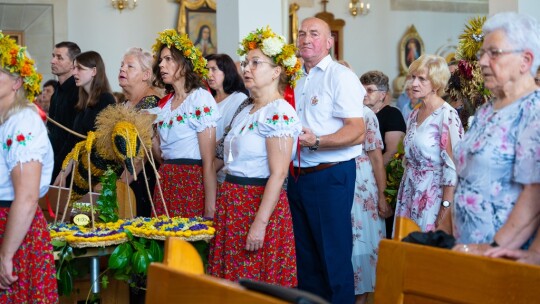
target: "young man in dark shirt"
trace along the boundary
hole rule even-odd
[[[56,44],[52,54],[51,65],[52,74],[58,76],[58,84],[51,99],[49,113],[49,117],[56,122],[67,128],[72,129],[76,111],[74,108],[78,101],[78,88],[72,75],[73,71],[73,60],[81,51],[77,44],[70,42],[61,42]],[[49,136],[55,156],[55,162],[52,177],[56,177],[60,171],[62,163],[66,155],[61,155],[62,147],[69,133],[49,120],[47,125],[49,132]]]

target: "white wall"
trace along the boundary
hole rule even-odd
[[[424,43],[426,53],[435,53],[440,47],[449,43],[456,44],[466,22],[479,14],[408,11],[390,11],[390,1],[371,1],[371,12],[367,15],[354,18],[349,14],[347,5],[348,1],[343,0],[339,1],[329,1],[327,11],[334,14],[334,18],[345,20],[343,58],[350,63],[356,74],[360,75],[371,70],[379,70],[389,76],[391,83],[399,74],[399,56],[398,49],[401,38],[411,24],[415,26]],[[301,7],[298,13],[300,23],[305,17],[313,16],[322,10],[322,6],[316,3],[312,8]]]
[[[137,0],[137,6],[134,10],[126,9],[121,12],[112,8],[109,0],[68,0],[68,39],[77,43],[83,51],[94,50],[101,54],[105,63],[108,77],[114,91],[120,90],[117,77],[121,59],[126,50],[131,47],[139,47],[150,50],[155,41],[158,32],[168,28],[176,28],[177,16],[179,9],[179,4],[168,0]]]

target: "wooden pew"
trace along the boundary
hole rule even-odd
[[[382,240],[380,244],[375,293],[374,299],[376,304],[386,304],[409,303],[421,304],[426,303],[486,303],[495,304],[522,303],[540,303],[540,294],[537,289],[540,285],[540,267],[518,263],[513,261],[474,256],[442,249],[388,240]]]
[[[149,267],[147,285],[146,303],[150,304],[154,303],[158,304],[171,303],[196,303],[215,304],[222,303],[249,304],[253,303],[270,304],[279,304],[288,303],[272,297],[248,290],[236,283],[206,275],[204,274],[202,261],[198,253],[192,245],[178,238],[170,237],[166,242],[164,256],[164,263],[152,263]]]
[[[401,240],[412,232],[421,231],[420,227],[413,220],[409,218],[403,217],[396,217],[395,222],[394,232],[393,239],[397,241]]]

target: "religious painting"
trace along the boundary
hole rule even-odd
[[[425,51],[423,42],[421,38],[417,32],[415,27],[412,24],[401,40],[399,49],[400,57],[400,67],[402,74],[407,74],[410,64],[421,56]]]
[[[204,56],[211,54],[217,53],[217,37],[216,6],[215,0],[178,0],[180,3],[180,12],[178,18],[178,31],[181,33],[186,33],[195,45],[200,49]]]

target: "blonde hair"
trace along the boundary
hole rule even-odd
[[[421,56],[410,64],[408,74],[409,76],[415,73],[427,73],[427,78],[431,83],[434,89],[436,87],[436,92],[438,96],[443,96],[445,92],[446,87],[451,75],[446,61],[443,57],[436,55],[427,54]]]
[[[7,121],[10,117],[28,107],[34,108],[31,103],[27,98],[27,94],[22,83],[22,79],[21,80],[21,84],[20,88],[16,91],[15,100],[8,108],[4,113],[0,114],[0,125]],[[4,69],[0,67],[0,73],[4,73],[13,78],[14,79],[21,78],[19,75],[14,74],[10,73]]]

